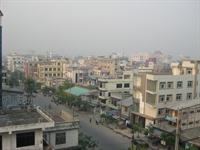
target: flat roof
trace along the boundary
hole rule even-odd
[[[65,90],[65,92],[73,95],[78,96],[86,94],[91,90],[84,88],[76,86],[74,87],[73,87],[69,89]]]
[[[194,100],[190,100],[180,101],[182,102],[181,104],[179,100],[179,102],[169,103],[171,104],[166,104],[165,107],[169,109],[176,110],[181,109],[179,110],[183,109],[195,106],[200,105],[200,99],[192,99]]]
[[[0,127],[10,126],[19,125],[31,124],[38,123],[45,123],[50,121],[43,116],[35,109],[25,110],[26,109],[21,109],[19,110],[9,110],[0,114]]]

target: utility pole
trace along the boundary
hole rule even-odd
[[[175,150],[179,150],[179,145],[180,131],[180,111],[178,107],[177,119],[176,123],[177,122],[176,128],[176,132],[175,145]]]

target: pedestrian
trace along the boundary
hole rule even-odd
[[[96,120],[96,125],[98,125],[98,120]]]
[[[90,124],[92,122],[92,118],[90,116],[89,122],[90,120]]]

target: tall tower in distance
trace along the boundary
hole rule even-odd
[[[2,26],[1,21],[3,14],[0,9],[0,108],[2,108]]]

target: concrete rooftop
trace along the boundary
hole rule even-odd
[[[27,124],[42,123],[49,122],[49,120],[48,120],[41,115],[36,109],[32,109],[30,110],[9,110],[0,114],[0,127],[8,126],[21,125]]]

